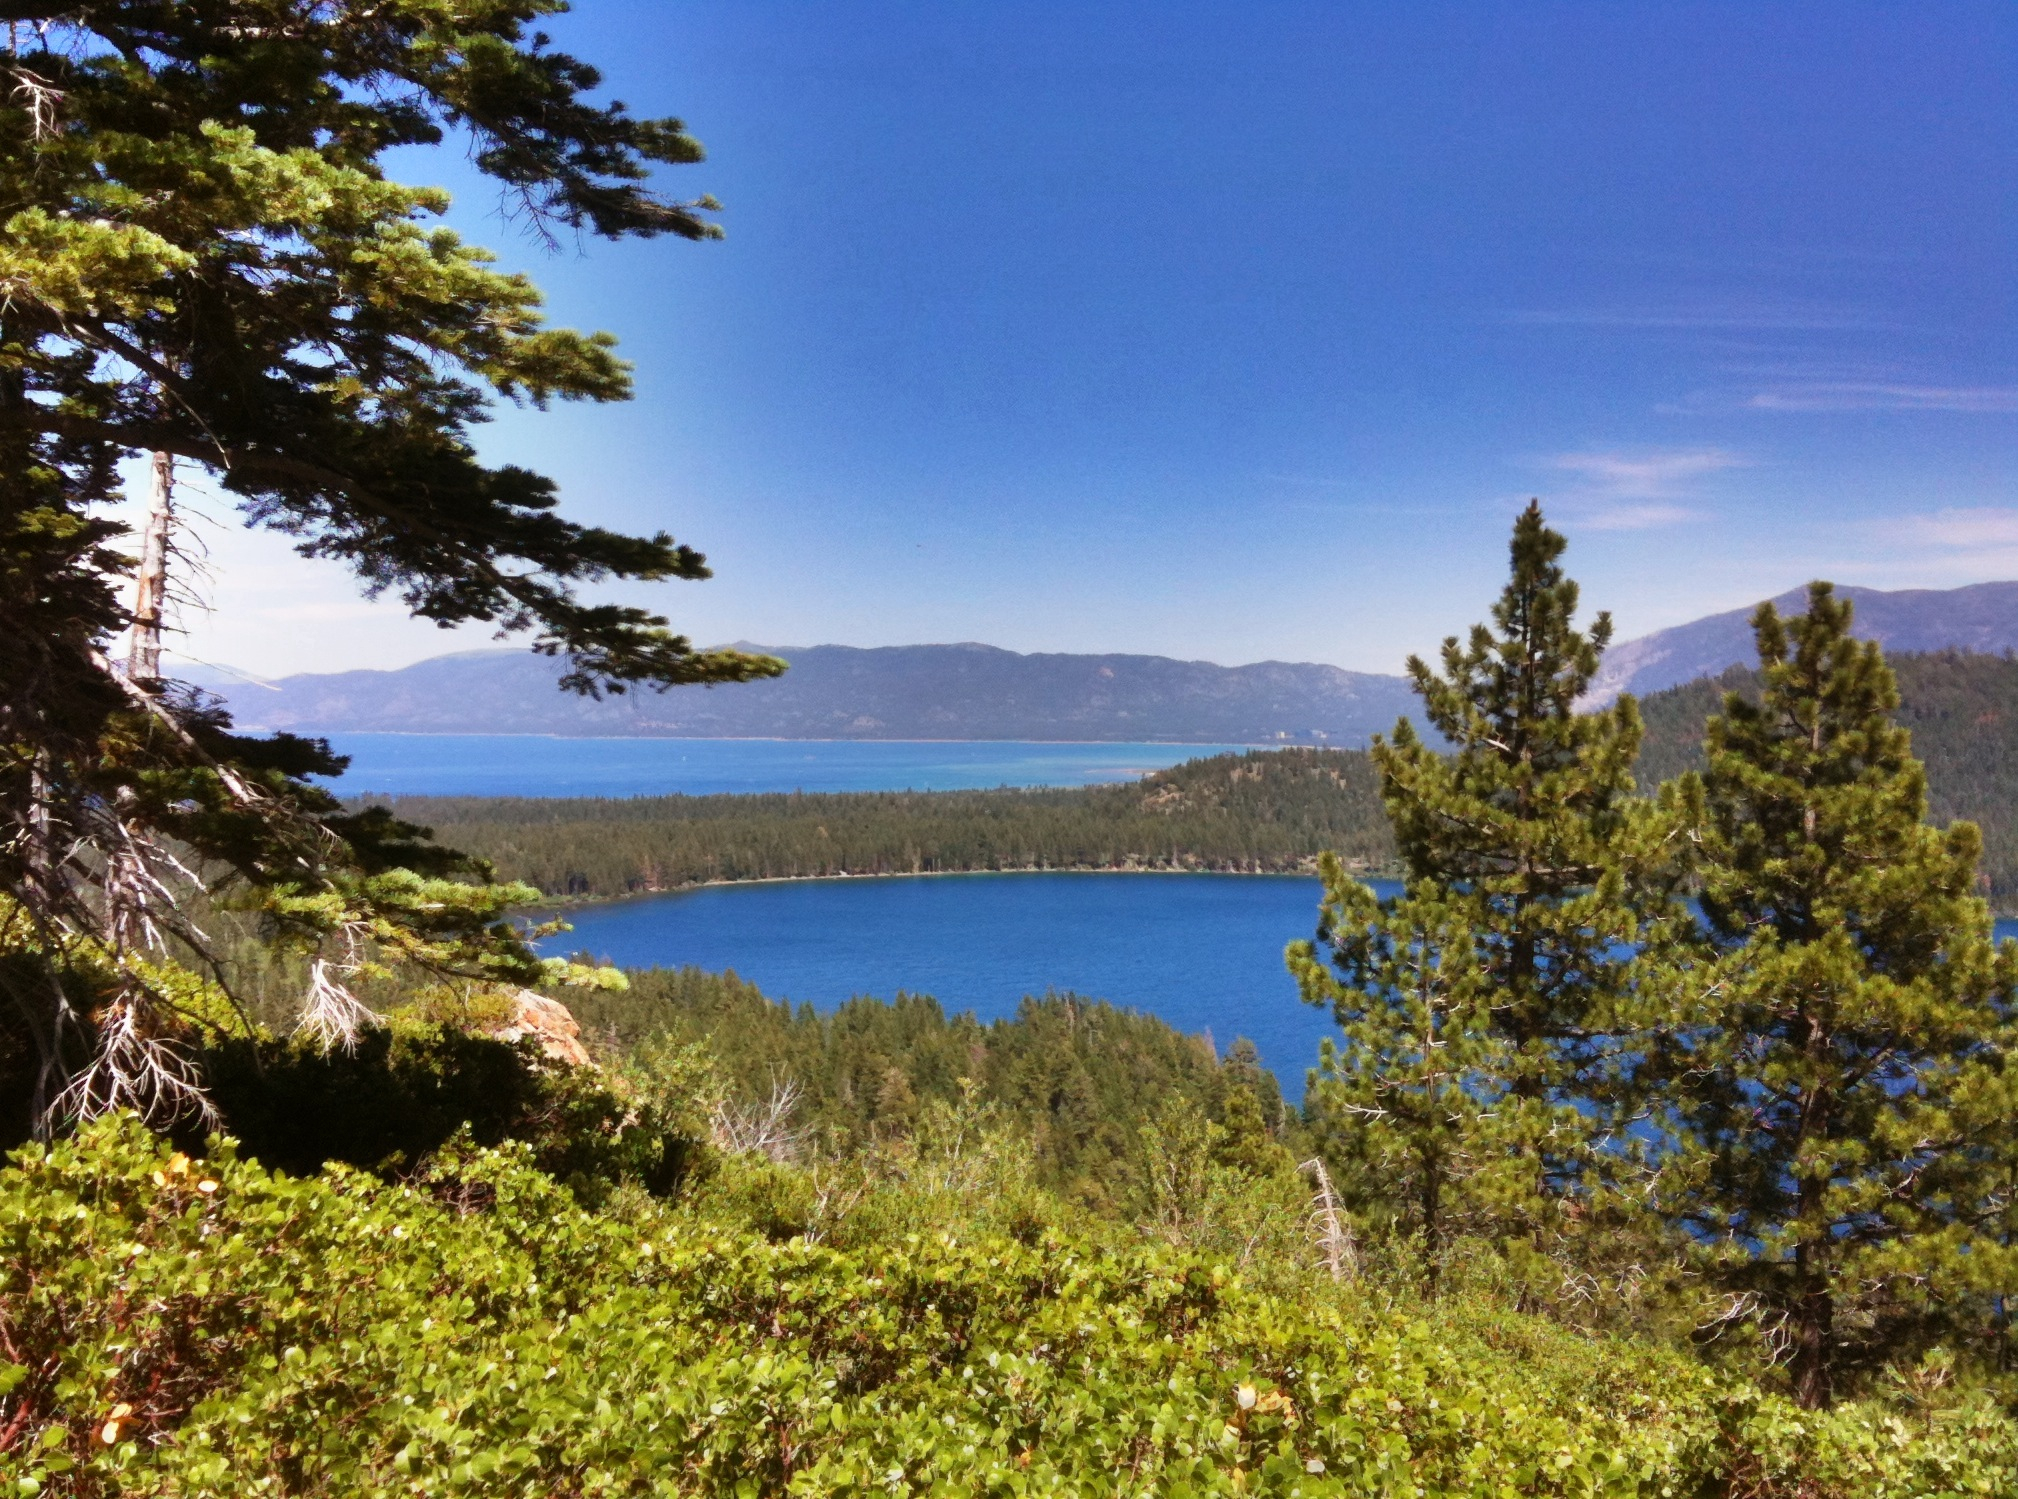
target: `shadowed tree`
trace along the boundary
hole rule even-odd
[[[0,607],[9,645],[0,655],[1,988],[32,1043],[36,1113],[131,1103],[163,1111],[197,1100],[174,1046],[179,990],[152,977],[143,956],[173,936],[202,949],[179,896],[197,875],[232,886],[316,957],[316,1020],[343,1034],[355,1018],[338,970],[390,955],[474,976],[528,978],[540,970],[501,916],[520,897],[381,812],[347,813],[303,778],[341,768],[321,745],[284,737],[255,742],[159,680],[114,671],[107,657],[128,616],[130,568],[114,518],[123,461],[150,452],[208,472],[252,524],[277,529],[437,624],[486,623],[565,659],[564,687],[586,693],[738,680],[782,669],[771,659],[699,650],[644,609],[580,598],[583,583],[706,577],[702,556],[667,535],[631,536],[563,519],[552,481],[521,467],[482,462],[470,436],[491,401],[623,400],[631,384],[610,337],[546,327],[534,286],[440,224],[447,197],[385,176],[386,152],[458,138],[542,233],[713,238],[710,201],[671,201],[650,186],[653,169],[701,159],[683,126],[592,100],[599,76],[530,28],[560,0],[199,0],[7,6],[0,124]]]

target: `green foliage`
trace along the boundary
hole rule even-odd
[[[1523,1101],[1511,1096],[1508,1081],[1516,1071],[1513,1048],[1491,1023],[1496,991],[1480,963],[1468,910],[1456,910],[1426,885],[1385,906],[1367,889],[1328,863],[1322,923],[1339,976],[1327,971],[1308,942],[1291,948],[1290,965],[1306,998],[1332,1007],[1343,1035],[1324,1040],[1308,1101],[1352,1200],[1373,1228],[1417,1244],[1421,1279],[1433,1293],[1455,1236],[1490,1234],[1505,1221],[1502,1209],[1532,1188],[1532,1157],[1523,1151]]]
[[[700,652],[642,608],[581,600],[582,585],[708,576],[703,557],[665,535],[632,537],[560,518],[552,482],[521,467],[484,465],[471,438],[493,401],[622,400],[630,378],[609,337],[544,327],[536,288],[442,226],[446,195],[387,179],[386,153],[462,136],[476,160],[540,226],[605,235],[714,236],[707,203],[670,202],[646,185],[654,168],[698,161],[701,149],[675,120],[642,120],[590,98],[600,78],[531,28],[561,0],[93,2],[9,12],[0,126],[0,613],[10,632],[0,663],[1,990],[28,1020],[30,1112],[41,1125],[128,1104],[163,1118],[203,1106],[173,992],[125,962],[130,952],[206,946],[181,907],[205,884],[260,908],[276,934],[327,960],[310,999],[311,1028],[347,1036],[355,1003],[331,973],[386,959],[474,977],[531,979],[538,966],[501,914],[522,895],[378,808],[347,811],[309,779],[342,769],[325,744],[234,735],[224,715],[155,678],[141,650],[130,673],[109,661],[134,560],[120,553],[121,463],[143,451],[203,467],[253,523],[288,534],[304,554],[345,562],[368,592],[392,591],[420,618],[533,632],[535,649],[569,658],[563,686],[589,693],[775,675],[783,663],[736,652]]]
[[[642,1099],[590,1070],[548,1063],[525,1042],[510,1044],[448,1026],[409,1023],[370,1029],[348,1050],[254,1039],[218,1041],[202,1054],[211,1097],[225,1128],[268,1168],[308,1176],[333,1161],[398,1177],[414,1173],[458,1135],[485,1148],[513,1139],[526,1145],[536,1166],[590,1200],[627,1181],[662,1195],[671,1194],[696,1161],[703,1129],[662,1100]]]
[[[589,1213],[513,1152],[466,1152],[404,1186],[341,1170],[307,1181],[274,1176],[217,1146],[204,1160],[177,1155],[126,1121],[109,1119],[52,1148],[26,1151],[0,1178],[0,1480],[20,1494],[555,1494],[1214,1494],[1419,1496],[1752,1494],[1760,1499],[1997,1495],[2018,1484],[2018,1430],[1981,1401],[1955,1401],[1908,1417],[1858,1405],[1816,1416],[1631,1341],[1589,1339],[1486,1307],[1446,1305],[1434,1321],[1312,1281],[1294,1298],[1257,1291],[1218,1258],[1160,1246],[1109,1250],[1066,1233],[898,1235],[839,1245],[765,1238],[718,1200]]]
[[[1842,1383],[1883,1360],[1910,1360],[1944,1337],[1980,1338],[1994,1328],[2013,1280],[2009,1189],[2018,1157],[2018,1098],[2007,1070],[2018,990],[2018,946],[1993,947],[1989,912],[1975,894],[1979,841],[1973,825],[1926,826],[1926,779],[1893,715],[1899,694],[1879,647],[1849,637],[1851,605],[1816,583],[1805,616],[1783,621],[1769,604],[1754,617],[1760,662],[1758,699],[1733,690],[1706,732],[1707,771],[1672,786],[1668,800],[1697,845],[1703,927],[1647,954],[1643,1093],[1669,1152],[1656,1191],[1664,1212],[1684,1226],[1707,1275],[1731,1297],[1724,1319],[1753,1326],[1787,1361],[1802,1403],[1826,1406]]]
[[[680,796],[619,799],[402,798],[390,804],[402,818],[418,819],[492,861],[502,873],[558,896],[607,896],[711,881],[972,870],[1122,868],[1284,872],[1309,868],[1328,849],[1366,867],[1392,858],[1371,765],[1356,751],[1293,749],[1208,758],[1151,774],[1135,784],[1057,790]]]
[[[687,969],[637,971],[625,993],[570,995],[570,1003],[587,1034],[614,1054],[638,1054],[650,1043],[674,1049],[704,1045],[729,1102],[755,1106],[785,1082],[797,1089],[796,1123],[825,1154],[843,1156],[882,1140],[911,1135],[931,1108],[957,1105],[974,1089],[974,1102],[993,1110],[1030,1156],[1035,1180],[1086,1205],[1118,1212],[1135,1191],[1140,1168],[1138,1129],[1163,1099],[1187,1101],[1218,1121],[1238,1109],[1253,1150],[1297,1131],[1270,1074],[1255,1063],[1251,1047],[1237,1042],[1222,1064],[1202,1040],[1184,1036],[1152,1016],[1066,995],[1025,1000],[1014,1017],[983,1024],[967,1012],[950,1017],[930,997],[901,995],[892,1003],[859,997],[826,1014],[774,1002],[738,978]]]
[[[642,610],[577,602],[572,580],[706,576],[701,557],[667,537],[631,538],[557,519],[551,482],[523,469],[482,466],[467,437],[489,399],[625,399],[630,381],[609,337],[543,327],[536,288],[439,224],[447,195],[385,178],[385,153],[464,134],[478,164],[544,226],[603,235],[717,236],[701,205],[670,202],[644,186],[654,166],[698,162],[702,151],[677,120],[641,120],[590,99],[599,75],[530,30],[559,0],[516,0],[474,7],[423,0],[300,7],[274,0],[185,7],[103,0],[12,25],[7,66],[15,87],[0,125],[0,164],[11,214],[0,226],[0,277],[7,308],[0,363],[13,387],[7,424],[18,455],[47,465],[36,509],[12,511],[99,579],[69,591],[93,635],[119,626],[90,526],[65,537],[66,523],[112,493],[111,461],[126,451],[167,450],[214,470],[259,522],[298,536],[305,552],[347,560],[370,588],[396,590],[417,613],[446,623],[472,619],[543,630],[542,646],[571,653],[578,687],[736,678],[777,665],[693,650]]]

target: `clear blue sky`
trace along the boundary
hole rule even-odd
[[[1481,615],[1497,583],[1511,514],[1534,494],[1572,536],[1571,569],[1629,635],[1744,603],[1816,575],[1892,588],[2018,576],[2018,9],[2008,4],[1012,4],[586,0],[554,29],[638,112],[682,115],[712,155],[664,185],[724,200],[725,242],[571,246],[551,255],[494,216],[495,196],[451,156],[401,163],[459,191],[455,223],[538,277],[556,321],[613,330],[639,371],[630,407],[502,415],[485,448],[556,474],[574,514],[632,528],[666,527],[710,554],[719,578],[647,595],[699,639],[868,645],[975,638],[1023,650],[1139,650],[1216,660],[1311,659],[1382,671]],[[478,643],[334,603],[344,585],[325,566],[219,541],[218,613],[191,651],[265,670],[399,662]]]

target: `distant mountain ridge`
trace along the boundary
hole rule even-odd
[[[487,651],[437,657],[399,670],[299,675],[264,684],[196,670],[179,674],[224,697],[245,729],[311,732],[533,733],[554,735],[713,738],[1151,741],[1205,743],[1362,745],[1415,705],[1404,679],[1316,664],[1271,662],[1235,667],[1142,655],[1021,654],[977,643],[863,649],[833,645],[804,648],[745,647],[783,656],[792,669],[778,680],[591,701],[557,692],[558,663],[522,651]]]
[[[183,668],[177,674],[225,698],[243,728],[313,733],[388,732],[699,738],[1151,741],[1256,745],[1282,743],[1360,747],[1419,708],[1405,678],[1310,663],[1265,662],[1235,667],[1130,654],[1023,654],[974,643],[865,648],[832,645],[776,648],[737,644],[783,656],[793,668],[779,680],[590,701],[557,691],[558,663],[520,650],[477,651],[436,657],[398,670],[296,675],[267,684],[230,673]],[[1948,590],[1840,589],[1856,604],[1856,633],[1900,652],[1959,650],[1992,656],[2018,650],[2018,582],[1995,582]],[[1601,707],[1627,691],[1643,696],[1753,662],[1749,608],[1729,611],[1616,645],[1607,654],[1584,704]],[[1805,609],[1805,588],[1774,600],[1784,613]]]
[[[1890,652],[1928,652],[1955,649],[1988,656],[2018,650],[2018,582],[1991,582],[1947,590],[1884,591],[1840,584],[1836,591],[1855,603],[1853,632],[1860,638],[1879,641]],[[1714,615],[1616,645],[1606,655],[1584,703],[1591,707],[1605,706],[1627,691],[1641,696],[1719,673],[1734,665],[1753,666],[1755,658],[1749,607]],[[1806,586],[1780,595],[1772,601],[1783,614],[1805,613]]]

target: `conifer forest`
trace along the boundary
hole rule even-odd
[[[186,577],[166,524],[176,475],[202,471],[239,514],[429,621],[491,626],[566,662],[565,691],[614,695],[772,677],[782,661],[693,639],[601,585],[707,579],[694,544],[570,520],[544,474],[484,458],[474,430],[494,403],[621,402],[634,378],[609,337],[549,326],[536,287],[442,224],[443,195],[396,180],[418,149],[452,138],[525,220],[568,242],[716,239],[720,205],[659,190],[704,156],[685,124],[603,102],[599,73],[539,33],[557,0],[97,0],[9,7],[0,137],[0,1139],[0,1492],[10,1495],[1191,1495],[1875,1499],[2018,1494],[2018,944],[1993,939],[1993,911],[2018,902],[2018,661],[1956,652],[1886,655],[1826,581],[1794,612],[1756,610],[1749,665],[1647,697],[1588,706],[1613,626],[1579,594],[1568,532],[1530,503],[1503,539],[1501,579],[1409,675],[1419,707],[1366,750],[1255,750],[1090,789],[566,799],[344,798],[327,787],[341,760],[319,739],[246,733],[162,662],[161,599]],[[987,1022],[921,994],[795,1007],[730,974],[543,956],[573,903],[719,881],[1024,868],[1316,873],[1322,901],[1281,937],[1287,973],[1331,1028],[1299,1097],[1239,1039],[1222,1048],[1139,1011],[1054,991]],[[136,530],[113,513],[138,473],[162,526]]]

